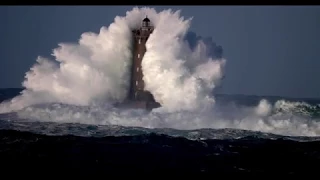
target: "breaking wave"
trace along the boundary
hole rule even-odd
[[[151,91],[157,101],[161,103],[162,107],[165,111],[192,110],[202,108],[214,101],[210,94],[221,78],[223,67],[225,63],[225,59],[212,59],[210,46],[215,46],[214,42],[199,40],[195,47],[191,48],[186,37],[190,24],[190,19],[185,19],[180,16],[180,11],[174,12],[167,10],[157,13],[154,9],[146,8],[135,8],[131,11],[127,12],[125,17],[117,16],[112,24],[108,27],[102,27],[99,34],[87,33],[82,34],[78,44],[71,44],[61,43],[58,48],[53,50],[54,61],[41,57],[37,58],[37,62],[26,75],[23,85],[26,89],[22,94],[0,108],[2,112],[17,110],[34,104],[58,102],[67,104],[84,106],[120,102],[126,98],[128,92],[132,51],[132,30],[139,27],[143,18],[147,15],[153,23],[155,28],[147,43],[147,52],[143,59],[142,67],[147,90]]]
[[[26,89],[22,93],[11,100],[0,104],[0,113],[7,113],[14,112],[19,119],[71,123],[131,126],[137,126],[151,128],[198,129],[203,128],[229,128],[268,132],[287,135],[308,136],[318,136],[320,132],[320,125],[316,119],[308,114],[296,115],[294,111],[298,105],[284,101],[277,101],[274,105],[263,99],[256,107],[244,107],[237,105],[216,106],[213,94],[214,88],[218,86],[223,76],[226,61],[221,54],[221,49],[209,38],[205,39],[189,31],[192,19],[186,19],[180,15],[180,11],[165,10],[157,13],[153,8],[135,8],[122,17],[118,15],[109,27],[102,27],[99,33],[83,33],[78,43],[72,44],[61,43],[53,52],[54,60],[38,56],[37,62],[26,75],[23,85]],[[147,51],[143,58],[142,65],[146,87],[162,106],[149,113],[143,110],[126,110],[113,107],[112,104],[123,101],[128,93],[132,53],[131,30],[139,27],[142,19],[147,15],[156,28],[146,43]],[[305,103],[302,107],[308,107]]]

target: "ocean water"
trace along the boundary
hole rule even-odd
[[[80,175],[129,173],[129,175],[147,173],[176,173],[180,174],[197,173],[274,173],[278,174],[315,173],[319,162],[320,111],[319,100],[313,99],[296,99],[281,97],[267,97],[236,95],[224,95],[216,93],[227,74],[223,71],[228,61],[223,55],[223,48],[214,42],[211,37],[203,37],[190,30],[192,19],[183,17],[181,11],[173,11],[169,9],[157,12],[154,8],[132,8],[122,16],[116,16],[110,25],[102,27],[99,32],[84,32],[76,43],[61,43],[53,50],[52,57],[38,57],[35,63],[26,74],[22,83],[23,89],[0,89],[0,162],[5,166],[1,169],[3,174],[15,171],[39,172]],[[146,43],[147,50],[142,59],[143,78],[146,88],[162,106],[149,112],[142,109],[125,109],[113,106],[125,99],[129,88],[130,70],[132,62],[132,30],[140,27],[142,19],[147,15],[155,29]]]
[[[51,172],[48,168],[56,164],[55,170],[60,173],[66,173],[89,174],[93,173],[104,174],[112,174],[118,172],[127,172],[132,174],[153,173],[198,173],[203,174],[238,173],[269,173],[283,174],[314,173],[318,170],[316,165],[320,159],[319,147],[320,148],[319,136],[296,136],[241,129],[242,128],[205,128],[188,130],[169,128],[152,128],[116,125],[80,123],[69,123],[27,119],[22,119],[14,112],[0,114],[0,136],[1,140],[0,149],[0,162],[7,164],[4,169],[13,170],[11,169],[22,170],[37,169],[43,172]],[[236,104],[238,106],[256,106],[261,98],[267,99],[267,97],[216,95],[218,105]],[[304,102],[308,102],[310,106],[299,106],[290,113],[317,120],[319,108],[316,100],[305,99]],[[0,95],[1,101],[12,98],[19,94],[22,89],[0,89]],[[270,102],[280,101],[275,97],[270,97]],[[47,108],[51,106],[41,106]],[[286,111],[281,109],[277,111]]]

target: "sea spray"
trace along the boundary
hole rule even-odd
[[[180,11],[165,10],[157,13],[153,8],[134,8],[123,17],[117,16],[112,24],[107,27],[102,27],[98,34],[89,32],[82,34],[79,42],[74,44],[60,43],[58,48],[53,50],[53,59],[38,57],[35,64],[26,75],[23,85],[26,89],[18,96],[9,101],[0,104],[0,113],[13,112],[17,115],[15,120],[46,121],[68,123],[75,123],[109,125],[136,126],[151,128],[195,129],[206,128],[232,128],[268,132],[286,135],[296,135],[315,136],[320,134],[320,122],[308,117],[296,116],[286,112],[275,113],[277,109],[284,108],[284,103],[277,102],[275,106],[263,99],[256,107],[227,106],[223,107],[216,107],[212,93],[223,76],[226,61],[218,52],[222,51],[212,41],[204,40],[198,36],[188,32],[192,19],[185,19],[180,15]],[[162,108],[149,112],[134,109],[124,110],[113,107],[113,103],[123,101],[126,97],[129,86],[130,71],[132,55],[132,35],[131,30],[140,27],[142,19],[147,15],[156,28],[146,44],[147,48],[142,64],[146,87],[162,105]]]
[[[27,74],[23,85],[26,89],[22,94],[11,101],[0,106],[0,112],[5,112],[17,110],[36,104],[51,103],[61,103],[73,105],[87,106],[101,104],[110,104],[123,101],[126,97],[129,87],[130,69],[132,58],[132,30],[139,27],[143,18],[147,15],[155,27],[154,31],[147,42],[147,51],[142,61],[142,67],[146,87],[162,105],[162,111],[170,112],[201,109],[211,106],[214,100],[211,94],[223,73],[224,59],[214,59],[208,54],[206,45],[200,38],[196,43],[197,48],[191,49],[189,45],[188,39],[184,38],[190,26],[191,19],[185,19],[180,15],[180,11],[165,10],[157,13],[153,8],[136,8],[127,12],[125,17],[116,16],[114,21],[108,28],[102,27],[99,34],[91,33],[83,33],[78,43],[72,44],[60,43],[58,48],[53,50],[54,61],[39,56],[36,63]],[[215,44],[210,41],[208,45]]]

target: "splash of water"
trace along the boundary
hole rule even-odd
[[[195,43],[187,39],[191,19],[185,19],[180,16],[180,11],[175,12],[168,10],[158,12],[150,8],[134,8],[123,17],[117,16],[112,24],[108,27],[102,27],[99,34],[91,33],[84,33],[77,44],[60,44],[58,48],[53,50],[54,61],[39,56],[36,63],[26,75],[23,85],[26,89],[20,95],[7,102],[0,104],[0,113],[15,111],[21,119],[30,119],[42,121],[71,122],[91,124],[107,124],[156,128],[166,127],[180,129],[215,128],[236,128],[293,135],[304,135],[311,136],[320,134],[320,127],[319,123],[306,118],[282,116],[276,116],[271,113],[279,104],[274,107],[263,99],[258,106],[253,108],[228,107],[224,109],[214,106],[214,99],[211,95],[214,88],[219,84],[226,61],[219,55],[212,53],[217,51],[213,42],[199,39]],[[147,50],[142,62],[142,66],[146,87],[163,106],[150,113],[139,110],[121,110],[108,105],[117,102],[123,101],[126,97],[129,86],[130,71],[132,51],[132,37],[131,30],[138,28],[146,14],[156,27],[146,44]]]
[[[189,28],[191,19],[185,19],[180,16],[180,11],[165,10],[158,13],[152,8],[135,8],[127,13],[125,17],[116,17],[114,22],[108,28],[102,27],[99,34],[89,33],[83,33],[78,44],[69,44],[61,43],[58,48],[54,50],[53,55],[58,65],[46,58],[38,57],[37,62],[26,75],[23,85],[27,90],[23,92],[21,96],[14,98],[11,102],[1,106],[1,112],[20,109],[35,104],[56,102],[74,105],[89,105],[105,103],[111,103],[123,101],[126,97],[129,86],[130,71],[132,51],[132,37],[131,30],[139,27],[142,19],[147,15],[153,23],[155,28],[147,43],[147,52],[143,59],[142,67],[146,84],[146,89],[152,93],[157,101],[161,103],[163,110],[172,112],[180,110],[192,110],[202,108],[213,102],[212,91],[222,75],[225,59],[213,60],[208,54],[206,45],[202,40],[198,41],[195,50],[191,49],[185,36]]]

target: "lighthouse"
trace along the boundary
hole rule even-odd
[[[143,78],[143,71],[141,66],[144,55],[147,50],[146,47],[146,43],[151,33],[153,32],[154,28],[149,18],[146,16],[142,21],[141,27],[132,31],[133,35],[133,52],[131,72],[130,88],[128,98],[134,105],[135,108],[142,108],[150,110],[154,108],[160,107],[160,103],[156,102],[153,96],[150,92],[145,90],[145,84]]]

